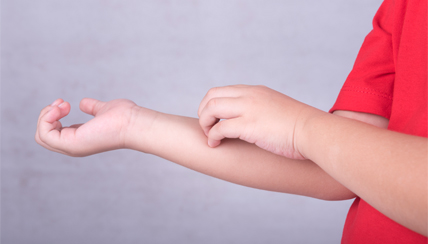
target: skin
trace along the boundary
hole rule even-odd
[[[427,236],[427,201],[428,191],[427,187],[428,139],[394,132],[346,118],[326,113],[299,102],[289,97],[265,87],[241,86],[230,86],[215,89],[209,92],[203,100],[199,109],[201,126],[208,137],[208,144],[214,147],[218,145],[223,138],[238,138],[255,144],[262,148],[277,154],[296,159],[310,159],[336,180],[381,212],[395,221],[423,235]],[[222,119],[218,124],[215,119]]]
[[[80,104],[81,111],[95,116],[88,123],[64,128],[58,121],[70,112],[70,104],[59,99],[41,111],[36,132],[36,141],[47,149],[72,156],[85,156],[110,150],[126,148],[156,155],[203,173],[235,183],[261,189],[290,193],[330,200],[350,199],[357,195],[387,216],[399,223],[426,236],[427,232],[427,139],[384,130],[389,121],[379,116],[347,111],[337,111],[332,115],[299,102],[283,94],[262,86],[229,86],[211,89],[202,101],[198,113],[201,118],[197,119],[165,114],[140,107],[128,100],[114,100],[106,103],[91,99],[83,99]]]
[[[141,107],[128,100],[115,100],[107,102],[103,102],[88,98],[84,98],[80,104],[80,110],[95,117],[86,123],[63,128],[59,120],[68,114],[70,110],[70,104],[59,99],[41,111],[35,137],[36,141],[47,149],[70,156],[80,157],[117,149],[126,148],[156,155],[202,173],[231,182],[259,189],[303,195],[326,200],[341,200],[354,198],[355,195],[336,181],[310,160],[294,160],[273,154],[245,141],[233,139],[225,139],[221,145],[214,149],[208,146],[207,138],[200,127],[198,119],[162,113]]]

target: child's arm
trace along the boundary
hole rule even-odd
[[[380,129],[355,121],[332,115],[327,114],[327,116],[317,116],[307,121],[301,136],[301,148],[305,157],[314,161],[328,173],[363,199],[376,209],[395,221],[406,227],[427,237],[428,211],[428,139]],[[328,145],[323,143],[329,141]]]
[[[84,156],[115,149],[128,148],[157,155],[202,173],[242,185],[268,190],[304,195],[322,199],[337,200],[353,198],[355,195],[328,175],[317,165],[309,161],[293,160],[273,154],[248,143],[238,140],[225,140],[222,145],[215,149],[208,147],[206,142],[207,138],[199,127],[198,119],[176,116],[157,112],[136,106],[133,102],[126,100],[114,100],[106,103],[91,99],[83,99],[79,107],[83,111],[96,117],[83,125],[77,125],[64,129],[58,120],[68,114],[70,110],[70,104],[59,99],[54,104],[43,109],[40,115],[36,135],[36,142],[51,150],[72,156]]]
[[[201,126],[208,137],[208,143],[213,147],[217,146],[223,138],[239,138],[255,144],[265,149],[284,156],[300,159],[304,158],[309,159],[316,163],[330,175],[388,217],[405,226],[427,236],[427,206],[428,192],[427,185],[428,139],[390,131],[353,120],[326,113],[292,99],[282,94],[265,87],[241,86],[231,86],[211,90],[203,100],[199,110]]]
[[[236,139],[225,140],[222,145],[215,149],[209,147],[206,142],[207,138],[201,130],[197,119],[159,113],[149,132],[150,136],[146,138],[137,136],[130,139],[128,147],[137,150],[150,153],[202,173],[234,183],[255,188],[302,195],[329,200],[340,200],[352,198],[356,196],[337,182],[311,161],[294,160],[279,156],[263,150],[252,144]],[[130,134],[141,135],[141,126],[136,126]]]

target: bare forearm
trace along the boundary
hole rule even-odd
[[[427,235],[427,164],[428,146],[427,139],[384,130],[362,123],[332,115],[326,114],[310,119],[305,128],[305,134],[303,144],[307,144],[306,156],[318,164],[333,177],[385,215],[405,226],[422,234]]]
[[[244,141],[231,139],[225,141],[217,149],[210,148],[207,144],[207,140],[198,123],[197,119],[159,113],[156,120],[151,126],[149,134],[143,137],[139,137],[138,126],[135,126],[136,130],[129,146],[130,148],[153,154],[199,172],[234,183],[260,189],[303,195],[322,199],[339,200],[351,198],[355,195],[328,175],[318,166],[310,161],[292,160],[270,153]]]

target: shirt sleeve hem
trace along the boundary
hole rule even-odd
[[[349,87],[344,87],[341,91],[333,107],[329,110],[330,114],[337,110],[343,110],[359,112],[374,114],[390,119],[391,111],[392,97],[387,94],[379,93],[375,91],[367,89],[361,89]]]

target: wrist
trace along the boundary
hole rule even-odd
[[[133,150],[137,150],[146,153],[151,153],[151,142],[156,139],[156,129],[157,125],[163,114],[157,111],[138,106],[135,106],[132,110],[131,115],[129,119],[129,123],[125,131],[124,142],[124,148]]]
[[[296,128],[294,142],[295,140],[295,147],[300,154],[306,159],[314,161],[314,154],[313,150],[317,149],[316,145],[314,148],[312,145],[317,134],[322,132],[318,123],[322,123],[322,118],[331,114],[309,106],[302,111],[298,119]]]

